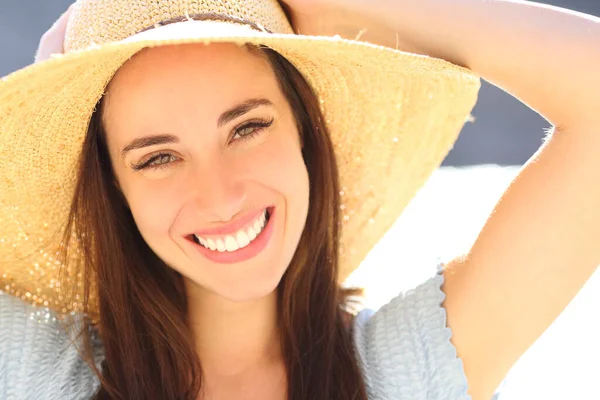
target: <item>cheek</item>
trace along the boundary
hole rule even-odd
[[[292,135],[281,134],[272,136],[243,155],[232,153],[226,164],[233,168],[228,170],[228,178],[242,184],[249,191],[250,196],[259,195],[255,190],[260,187],[274,193],[276,197],[266,196],[274,200],[278,196],[283,197],[288,221],[296,228],[301,229],[308,208],[309,190],[308,176],[298,139]],[[161,243],[167,243],[164,239],[169,233],[181,210],[185,208],[185,201],[190,198],[189,188],[193,186],[193,182],[189,182],[190,175],[179,169],[178,172],[164,179],[148,179],[141,177],[125,180],[129,183],[123,189],[138,229],[148,244],[154,248]],[[191,174],[192,178],[198,174]]]
[[[292,258],[305,226],[308,213],[310,192],[308,172],[302,156],[301,148],[296,138],[289,138],[265,147],[258,158],[262,161],[254,164],[255,171],[254,176],[263,179],[262,184],[277,193],[278,197],[283,200],[283,206],[280,210],[284,223],[282,227],[281,235],[285,240],[283,244],[282,265],[288,265]]]
[[[180,207],[178,200],[182,198],[178,194],[175,186],[171,187],[169,181],[156,181],[141,179],[137,183],[127,188],[126,196],[133,216],[137,226],[140,232],[147,242],[153,242],[152,238],[159,236],[167,235],[172,224]]]
[[[258,181],[265,186],[279,193],[285,197],[286,203],[306,202],[308,198],[308,176],[298,140],[291,135],[282,135],[276,139],[267,141],[261,144],[255,153],[249,154],[249,159],[244,161],[242,167],[249,178]]]

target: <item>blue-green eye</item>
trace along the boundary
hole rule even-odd
[[[167,165],[173,162],[177,161],[177,157],[171,154],[167,153],[160,153],[155,155],[149,159],[138,164],[131,166],[135,171],[139,171],[145,169],[158,169],[163,168]]]
[[[241,125],[234,130],[234,134],[232,138],[232,141],[244,140],[252,138],[256,135],[263,129],[271,126],[275,118],[271,118],[270,120],[266,120],[262,119],[250,121]]]

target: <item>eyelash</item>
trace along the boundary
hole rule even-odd
[[[240,131],[251,128],[254,128],[249,134],[241,135],[239,139],[232,140],[233,142],[250,140],[260,133],[263,129],[271,126],[274,121],[274,117],[269,120],[263,119],[256,119],[245,123],[235,128],[233,137],[239,134]],[[132,165],[132,170],[137,171],[148,169],[152,169],[157,170],[165,167],[176,159],[174,155],[167,153],[158,153],[145,161]],[[169,161],[154,165],[152,164],[160,160],[168,156]]]

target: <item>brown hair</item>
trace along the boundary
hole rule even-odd
[[[95,399],[196,399],[202,386],[201,364],[195,349],[194,340],[187,321],[187,298],[181,274],[166,265],[147,245],[138,230],[121,192],[115,182],[101,119],[103,102],[101,99],[91,119],[79,163],[79,171],[66,232],[64,260],[68,260],[69,242],[74,232],[83,256],[82,265],[84,288],[83,309],[89,311],[89,296],[95,280],[98,291],[100,320],[97,329],[86,316],[80,334],[83,338],[83,356],[98,377],[101,383]],[[291,107],[303,142],[303,155],[310,181],[310,199],[307,221],[296,252],[278,287],[278,315],[287,375],[289,400],[367,399],[365,387],[346,320],[346,308],[354,291],[342,290],[338,284],[339,210],[339,182],[334,152],[315,94],[297,69],[281,55],[268,48],[249,46],[251,51],[267,59],[273,68],[280,87]],[[105,359],[100,373],[93,360],[93,346],[88,332],[98,329],[104,348]]]

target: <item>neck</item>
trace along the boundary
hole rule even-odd
[[[202,364],[204,378],[219,380],[239,377],[281,365],[283,361],[277,319],[277,294],[275,290],[265,297],[246,302],[234,302],[192,284],[187,286],[189,302],[189,317],[190,325],[196,340],[196,348]]]

